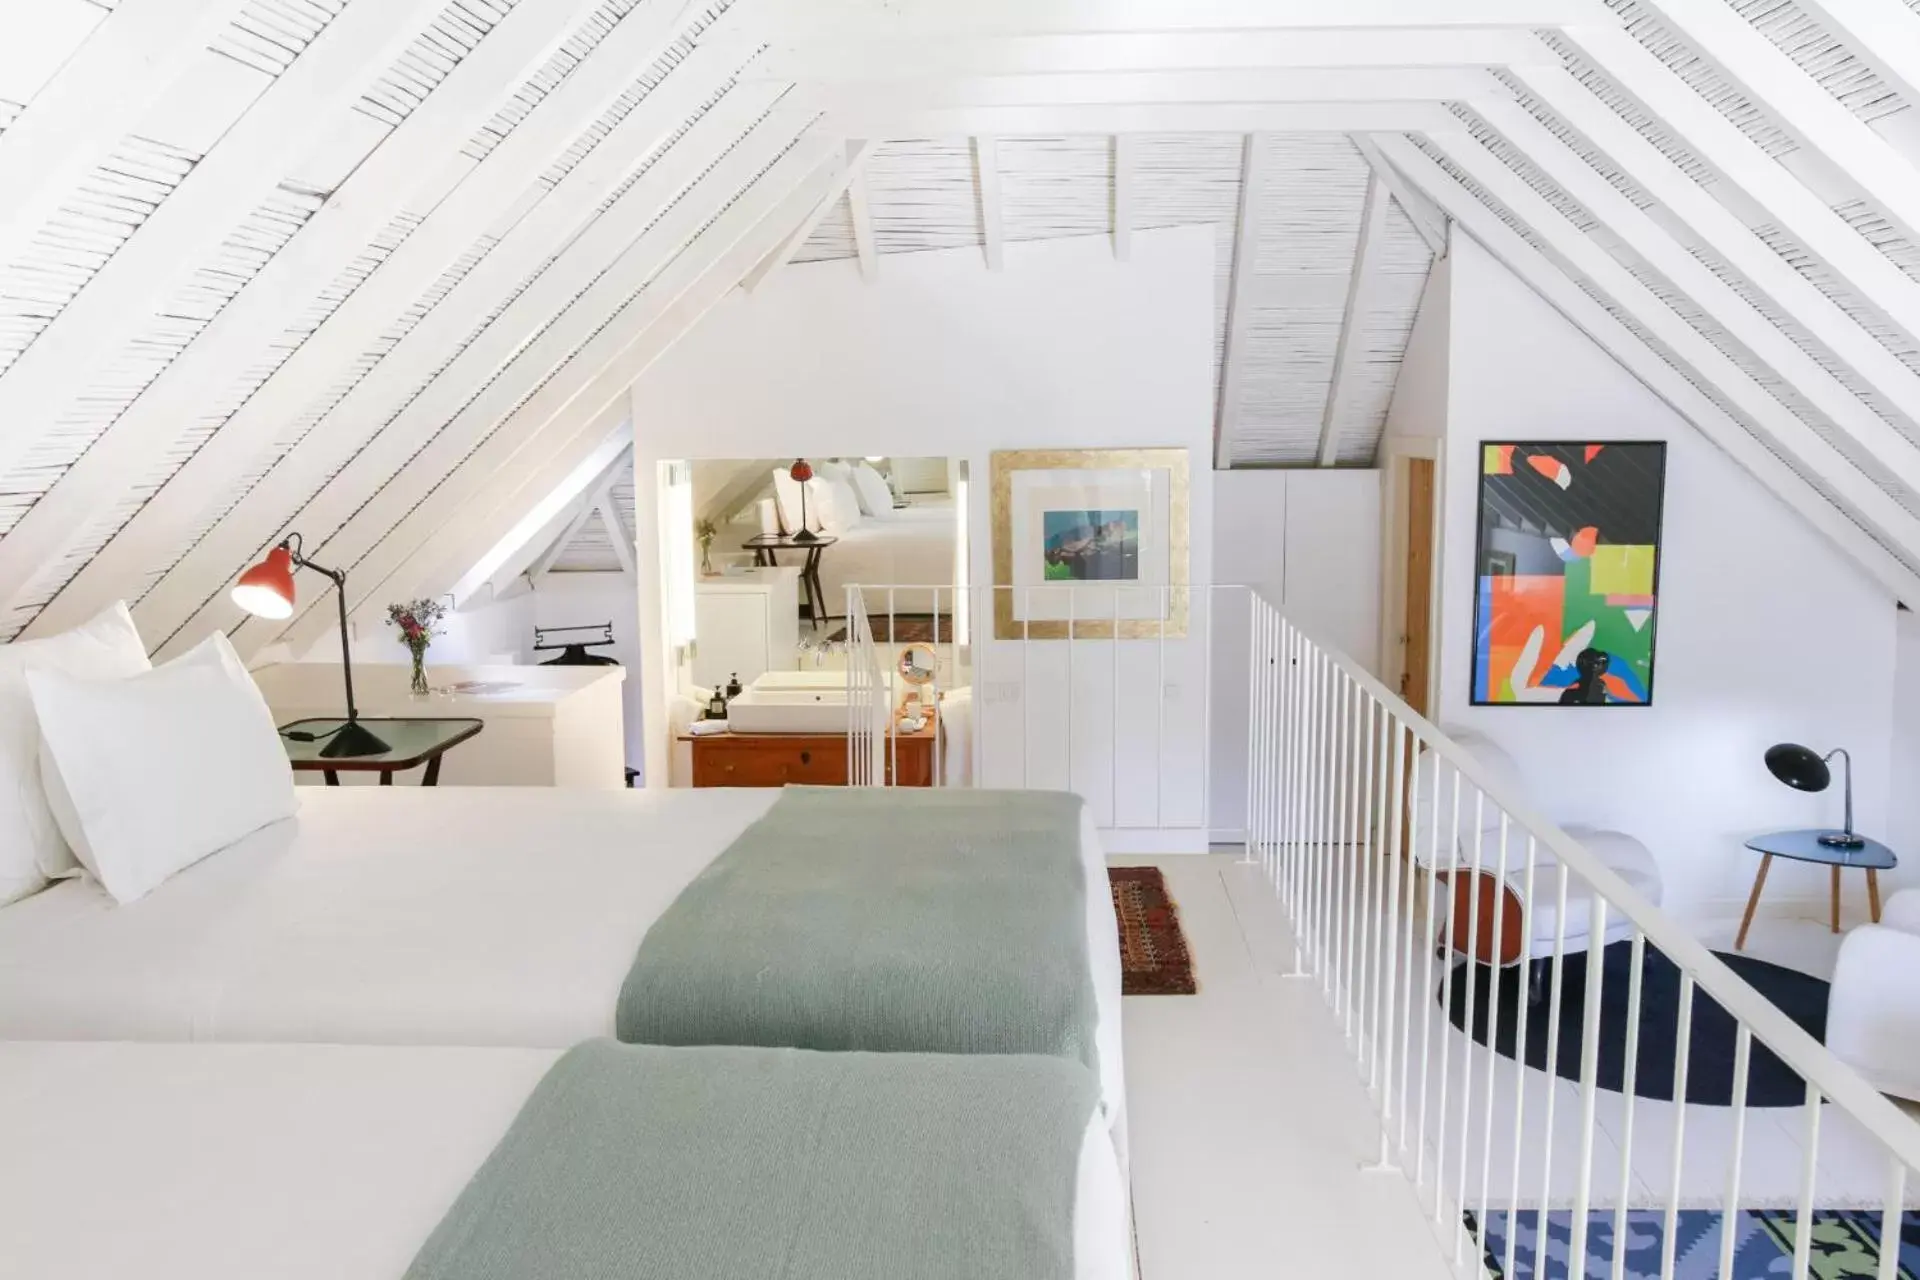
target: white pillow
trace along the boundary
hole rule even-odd
[[[42,772],[51,810],[82,864],[119,904],[134,902],[178,871],[275,821],[292,816],[297,806],[291,769],[265,701],[224,635],[218,633],[182,656],[144,674],[108,681],[78,679],[55,671],[33,670],[26,677],[42,729]]]
[[[884,517],[892,511],[892,496],[884,478],[869,464],[862,462],[851,469],[851,480],[862,514],[871,517]]]
[[[820,530],[834,534],[844,533],[856,526],[862,517],[860,507],[853,487],[847,479],[836,475],[814,481],[817,492],[809,492],[809,504],[819,500],[822,508]]]
[[[62,836],[46,801],[39,765],[41,735],[26,682],[27,670],[53,670],[75,676],[109,679],[135,675],[151,667],[125,603],[116,603],[80,627],[48,638],[0,645],[0,906],[43,889],[48,879],[79,872],[79,867]]]

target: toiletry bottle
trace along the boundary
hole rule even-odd
[[[736,671],[731,677],[726,686],[725,693],[726,698],[729,702],[740,695],[743,688]]]
[[[727,718],[728,714],[726,699],[721,685],[716,684],[707,707],[706,718],[713,720],[723,720]]]

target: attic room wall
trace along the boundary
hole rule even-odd
[[[1443,464],[1438,704],[1442,728],[1483,733],[1515,756],[1531,799],[1550,819],[1620,829],[1646,842],[1661,866],[1669,911],[1697,919],[1738,915],[1756,867],[1742,840],[1759,831],[1840,821],[1838,790],[1817,797],[1791,791],[1765,773],[1761,755],[1775,741],[1846,746],[1854,752],[1857,824],[1869,833],[1886,830],[1895,663],[1895,605],[1886,592],[1469,238],[1456,235],[1453,248],[1447,436]],[[1469,704],[1478,443],[1484,439],[1660,439],[1668,442],[1655,697],[1648,709],[1470,708]],[[1773,868],[1762,911],[1812,909],[1827,893],[1826,868],[1791,864]],[[1864,885],[1845,884],[1847,919],[1864,918]]]
[[[1104,236],[1009,245],[1004,270],[989,273],[973,248],[889,256],[872,284],[848,261],[790,266],[753,294],[733,294],[661,359],[633,389],[638,507],[652,512],[659,459],[794,455],[952,455],[967,458],[972,469],[972,579],[990,581],[988,461],[997,448],[1184,446],[1190,451],[1191,576],[1198,583],[1212,578],[1212,334],[1214,238],[1210,227],[1184,227],[1136,234],[1131,261],[1117,263]],[[638,524],[643,635],[660,636],[657,525],[643,515]],[[1147,759],[1119,769],[1120,821],[1151,821],[1154,763]],[[1106,716],[1109,673],[1086,661],[1074,673],[1101,694],[1076,699],[1075,742],[1100,741],[1101,726],[1079,723],[1079,714]],[[1064,735],[1062,717],[1046,715],[1038,699],[1059,699],[1065,670],[1048,677],[1037,668],[1059,655],[1035,644],[1033,724]],[[1169,737],[1167,796],[1183,793],[1197,818],[1199,748],[1177,753]],[[1104,822],[1114,798],[1113,773],[1103,763],[1074,778]],[[646,723],[664,726],[659,645],[648,645]],[[1018,685],[1007,700],[984,699],[981,718],[1021,712]],[[1173,693],[1198,728],[1198,678]],[[665,779],[663,738],[649,739],[648,777]],[[1035,768],[1057,765],[1066,753],[1036,743]],[[1133,816],[1126,807],[1144,793],[1147,813]],[[1020,743],[1006,759],[1017,769]]]

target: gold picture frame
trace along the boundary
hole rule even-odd
[[[991,508],[995,638],[1004,640],[1085,638],[1182,639],[1187,635],[1190,606],[1189,558],[1190,554],[1189,454],[1185,447],[1120,449],[999,451],[991,454]],[[1015,604],[1031,585],[1016,577],[1016,475],[1034,472],[1112,473],[1123,471],[1164,474],[1164,516],[1159,516],[1157,497],[1148,515],[1164,520],[1164,581],[1139,581],[1141,587],[1166,588],[1164,612],[1152,617],[1113,617],[1123,587],[1098,588],[1098,581],[1089,581],[1089,587],[1103,590],[1112,603],[1107,615],[1067,619],[1031,619],[1020,616]],[[1157,561],[1159,529],[1141,527],[1142,512],[1111,512],[1131,520],[1136,572],[1143,565],[1139,545],[1148,545]],[[1117,574],[1100,581],[1123,581]]]

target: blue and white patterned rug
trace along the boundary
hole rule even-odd
[[[1733,1275],[1718,1278],[1723,1216],[1718,1210],[1682,1210],[1677,1214],[1673,1280],[1785,1280],[1791,1276],[1797,1218],[1794,1210],[1753,1209],[1736,1212]],[[1546,1214],[1547,1244],[1543,1275],[1535,1270],[1538,1211],[1522,1209],[1514,1224],[1515,1263],[1510,1275],[1503,1269],[1507,1252],[1508,1210],[1491,1210],[1486,1216],[1485,1249],[1488,1275],[1496,1280],[1569,1280],[1572,1212],[1559,1209]],[[1810,1275],[1816,1280],[1847,1280],[1877,1276],[1881,1253],[1881,1215],[1878,1211],[1818,1210],[1814,1214]],[[1660,1280],[1664,1211],[1632,1209],[1627,1213],[1624,1274],[1630,1280]],[[1613,1210],[1590,1212],[1583,1280],[1611,1280],[1615,1245]],[[1902,1217],[1897,1276],[1902,1280],[1920,1280],[1920,1212],[1908,1211]],[[1468,1232],[1478,1234],[1475,1214],[1465,1214]]]

